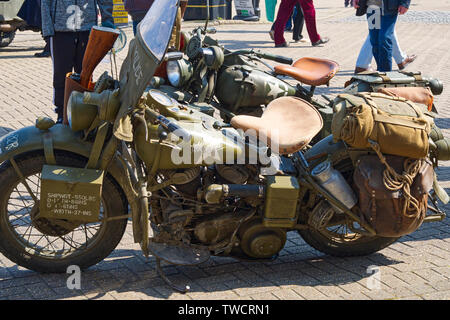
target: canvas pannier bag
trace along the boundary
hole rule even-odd
[[[395,156],[382,156],[382,160],[376,155],[366,155],[358,159],[353,178],[359,198],[359,206],[361,219],[366,222],[375,230],[377,235],[385,237],[399,237],[414,232],[423,222],[427,209],[428,192],[433,188],[434,170],[428,158],[419,160]],[[395,169],[395,173],[389,171]]]
[[[347,94],[340,94],[335,100],[333,106],[334,112],[331,129],[335,142],[342,140],[351,147],[358,148],[370,148],[373,141],[379,145],[381,153],[395,155],[417,159],[427,157],[429,149],[429,135],[433,121],[431,117],[425,114],[426,108],[400,97],[394,97],[379,93],[359,93],[355,95]]]

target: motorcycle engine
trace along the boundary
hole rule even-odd
[[[243,165],[216,165],[215,168],[219,176],[226,180],[228,182],[230,182],[236,184],[242,184],[246,183],[250,176],[250,173],[248,169]]]

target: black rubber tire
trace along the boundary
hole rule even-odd
[[[4,33],[3,36],[0,37],[0,48],[6,47],[10,44],[11,44],[15,37],[15,31],[12,32]]]
[[[51,259],[37,255],[30,254],[12,231],[9,224],[7,208],[8,200],[13,189],[20,180],[10,162],[6,161],[0,167],[0,250],[8,259],[21,266],[37,272],[48,273],[65,273],[69,265],[76,265],[83,269],[93,265],[101,261],[113,251],[120,241],[125,231],[127,219],[114,220],[104,223],[103,230],[97,234],[99,238],[85,249],[76,251],[59,259]],[[102,203],[109,216],[125,215],[127,211],[127,202],[119,186],[109,174],[105,174],[103,184]],[[25,177],[41,172],[45,161],[43,153],[30,153],[16,159],[17,164]],[[88,159],[78,155],[62,151],[55,151],[55,156],[58,166],[84,167]]]
[[[352,242],[345,244],[332,241],[319,232],[314,230],[299,230],[299,233],[306,243],[315,249],[329,255],[339,257],[348,257],[370,255],[387,247],[395,242],[399,238],[390,238],[375,236],[371,237],[367,237],[366,241],[351,243]]]

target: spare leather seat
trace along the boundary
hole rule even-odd
[[[305,84],[313,86],[318,86],[326,84],[330,81],[339,70],[339,64],[331,60],[307,57],[303,57],[296,61],[292,66],[282,65],[275,66],[274,69],[277,74],[289,76]]]

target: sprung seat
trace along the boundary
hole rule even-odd
[[[289,76],[305,84],[312,86],[318,86],[326,84],[330,81],[339,70],[339,65],[335,62],[331,60],[315,58],[305,57],[299,59],[290,66],[282,65],[275,66],[274,69],[277,74],[282,75]]]
[[[273,151],[282,154],[290,154],[299,151],[309,143],[315,135],[319,133],[323,125],[323,121],[321,116],[314,106],[302,99],[288,96],[278,98],[270,102],[260,118],[246,115],[240,115],[236,116],[231,119],[231,125],[236,129],[242,129],[245,133],[255,136],[260,140],[267,139],[267,145],[271,147]]]

